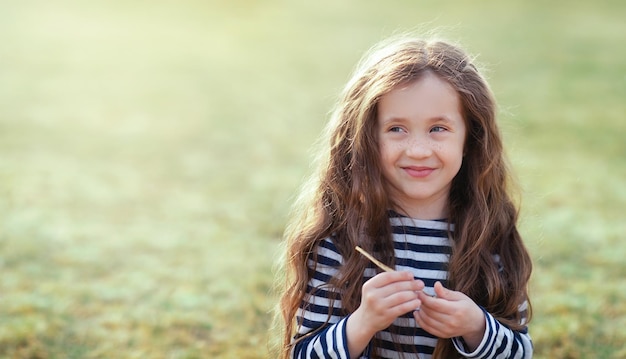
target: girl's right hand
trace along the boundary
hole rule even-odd
[[[361,304],[349,318],[347,323],[348,341],[351,356],[356,357],[363,351],[375,333],[388,327],[399,316],[413,311],[421,306],[417,293],[424,288],[424,283],[420,280],[415,280],[411,272],[384,272],[377,275],[365,282],[362,288],[362,295]]]

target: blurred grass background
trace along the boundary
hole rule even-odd
[[[501,108],[501,121],[510,158],[524,190],[521,228],[536,264],[531,288],[536,315],[531,327],[537,358],[626,358],[626,270],[625,211],[626,207],[626,4],[622,1],[514,1],[510,2],[398,1],[170,1],[0,0],[0,358],[265,358],[274,298],[270,292],[280,239],[293,195],[309,170],[310,151],[344,82],[361,54],[377,41],[397,32],[438,28],[441,36],[459,41],[484,64]]]

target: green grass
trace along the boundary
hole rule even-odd
[[[626,180],[626,102],[626,6],[620,1],[570,2],[482,2],[473,6],[450,1],[335,2],[225,1],[92,2],[27,0],[18,2],[0,1],[0,291],[0,358],[259,358],[268,357],[272,273],[291,200],[309,169],[311,148],[338,93],[360,55],[375,42],[398,31],[438,28],[445,37],[461,41],[488,69],[489,78],[500,104],[507,148],[524,191],[521,227],[536,264],[531,288],[536,314],[531,326],[537,358],[625,358],[626,292],[625,236]]]

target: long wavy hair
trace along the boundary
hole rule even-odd
[[[523,322],[518,307],[528,298],[527,287],[532,268],[531,259],[517,230],[518,208],[511,195],[511,180],[496,119],[496,106],[491,90],[470,57],[458,47],[444,41],[403,38],[385,42],[374,48],[362,59],[342,93],[324,134],[317,170],[303,187],[285,232],[286,254],[281,282],[282,292],[279,305],[283,333],[281,358],[288,358],[297,324],[294,316],[307,295],[307,285],[313,272],[307,265],[309,259],[316,263],[316,248],[320,241],[331,236],[345,261],[330,284],[341,301],[344,315],[351,313],[360,305],[363,274],[369,262],[353,250],[356,244],[374,253],[385,263],[394,266],[394,254],[388,210],[394,207],[386,191],[381,169],[377,130],[377,105],[381,97],[398,86],[417,81],[428,71],[452,85],[459,95],[467,131],[465,154],[460,171],[452,181],[447,210],[449,222],[455,224],[455,230],[449,234],[452,241],[452,252],[448,266],[448,286],[467,295],[511,329],[521,329],[530,318],[529,309]],[[450,339],[439,339],[434,352],[434,358],[454,358],[459,357]],[[494,254],[500,255],[500,265],[494,262]]]

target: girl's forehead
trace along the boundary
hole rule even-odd
[[[435,75],[426,75],[414,81],[397,86],[380,98],[377,108],[379,117],[383,120],[387,120],[391,118],[396,118],[411,117],[415,116],[420,117],[439,117],[451,119],[457,119],[461,113],[461,103],[459,94],[451,84]]]

